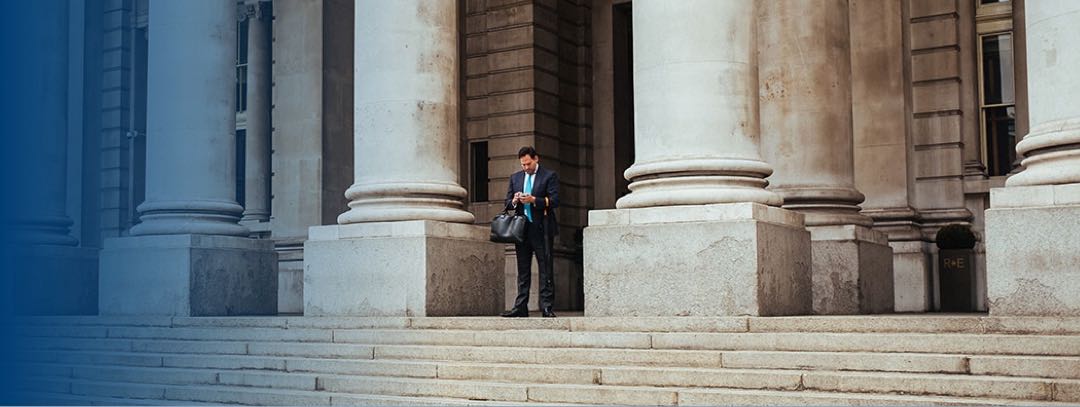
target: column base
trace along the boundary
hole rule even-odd
[[[893,255],[886,234],[864,226],[855,225],[809,226],[813,258],[813,310],[815,314],[849,315],[858,314],[889,313],[894,309]]]
[[[584,288],[586,316],[733,316],[806,315],[811,313],[811,257],[810,236],[803,224],[803,216],[796,212],[754,203],[725,204],[589,211],[589,225],[584,231]]]
[[[895,241],[888,244],[892,247],[893,256],[894,308],[895,312],[924,312],[932,310],[933,306],[932,289],[933,285],[931,248],[929,243],[922,241]]]
[[[11,277],[10,284],[4,284],[11,292],[3,297],[9,298],[15,315],[95,315],[98,310],[98,249],[66,246],[38,245],[19,246],[10,252],[9,262]]]
[[[986,255],[988,303],[990,315],[998,316],[1080,316],[1080,229],[1080,184],[996,188],[991,190],[991,208],[986,211]]]
[[[502,309],[504,298],[504,246],[488,241],[489,229],[482,226],[434,221],[402,221],[316,226],[309,228],[309,237],[304,246],[304,314],[308,316],[448,316],[497,315]]]
[[[277,258],[272,241],[229,236],[188,234],[184,235],[158,235],[126,237],[107,239],[100,256],[100,286],[99,306],[101,315],[233,316],[238,315],[273,315],[277,313],[277,293],[278,287]]]

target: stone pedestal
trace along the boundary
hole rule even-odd
[[[811,312],[811,268],[810,237],[803,224],[803,216],[799,213],[754,203],[731,204],[590,211],[589,226],[585,230],[584,250],[585,266],[585,316],[666,316],[805,315]]]
[[[892,251],[886,234],[861,225],[839,225],[835,226],[813,226],[806,228],[810,231],[813,262],[812,294],[814,314],[864,314],[893,312],[894,306],[893,269]]]
[[[226,236],[183,234],[115,238],[106,240],[104,249],[100,253],[100,279],[99,308],[102,315],[231,316],[236,315],[274,315],[277,311],[277,258],[272,241]]]
[[[921,241],[895,241],[890,243],[893,253],[894,311],[899,312],[924,312],[932,309],[932,286],[933,288],[931,249],[929,243]]]
[[[488,242],[489,229],[480,226],[434,221],[400,221],[318,226],[309,229],[309,239],[305,242],[304,311],[306,316],[449,316],[496,315],[502,310],[504,298],[503,245]]]
[[[986,239],[987,285],[990,313],[995,315],[1054,316],[1080,316],[1080,218],[1080,184],[998,188],[991,190],[991,209],[986,211]]]

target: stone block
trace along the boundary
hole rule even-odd
[[[607,385],[663,387],[715,387],[788,390],[797,390],[800,386],[802,372],[737,370],[733,369],[702,369],[638,367],[604,367],[601,372],[602,384]]]
[[[228,341],[189,341],[148,340],[144,341],[132,341],[132,350],[136,352],[175,353],[206,354],[244,354],[248,353],[247,344],[242,342]]]
[[[967,373],[966,356],[950,355],[892,353],[818,352],[778,352],[756,351],[732,351],[723,353],[724,368],[781,369],[788,369],[795,366],[805,369],[823,370],[911,372],[930,373]]]
[[[316,375],[292,373],[286,374],[263,372],[221,372],[217,373],[219,383],[225,385],[282,389],[311,390],[316,390]]]
[[[929,243],[919,241],[900,241],[898,242],[890,242],[893,252],[894,298],[894,311],[899,312],[924,312],[932,309],[932,272]]]
[[[289,371],[326,373],[348,375],[377,376],[411,377],[416,378],[435,378],[437,374],[437,363],[433,363],[410,361],[384,361],[362,360],[314,359],[298,358],[300,359],[291,359],[287,361]]]
[[[992,189],[992,207],[986,211],[986,238],[987,288],[989,311],[993,316],[1080,316],[1080,263],[1080,205],[1033,206],[1025,207],[1018,206],[1027,199],[1016,195],[1030,193],[1030,199],[1040,199],[1037,191],[1050,189],[1054,186]],[[999,207],[994,203],[1004,201],[1017,206]]]
[[[495,315],[503,309],[504,293],[504,245],[488,242],[489,229],[479,226],[428,221],[410,221],[343,225],[315,226],[310,229],[338,229],[337,238],[311,239],[305,242],[304,299],[305,314],[311,316],[442,316]],[[382,224],[392,226],[389,233],[380,232]]]
[[[443,380],[391,378],[373,377],[349,377],[339,376],[319,378],[324,390],[334,392],[358,393],[409,396],[428,396],[461,398],[485,400],[520,401],[527,401],[527,388],[522,385],[499,383],[472,383],[463,381]]]
[[[961,115],[943,115],[941,116],[921,117],[911,122],[914,127],[912,134],[914,144],[919,145],[935,145],[957,143],[961,141]]]
[[[928,113],[944,111],[960,110],[960,82],[955,80],[946,80],[924,83],[914,84],[912,88],[912,106],[915,113]]]
[[[600,370],[595,368],[576,366],[564,366],[560,365],[552,366],[524,365],[503,364],[499,365],[481,364],[439,363],[438,368],[438,377],[443,379],[466,380],[499,381],[534,383],[579,384],[592,384],[598,381]]]
[[[232,355],[228,356],[218,355],[178,355],[174,356],[162,356],[162,366],[169,367],[197,368],[202,369],[247,369],[276,370],[280,371],[285,370],[285,360],[278,358],[274,358]]]
[[[956,27],[958,21],[954,18],[947,18],[943,19],[935,19],[911,23],[911,50],[917,50],[953,45],[957,44],[958,31]]]
[[[100,365],[145,366],[155,367],[162,366],[162,355],[148,355],[125,353],[99,353],[77,352],[58,352],[52,351],[48,354],[55,357],[57,361],[64,363],[87,365],[87,364]]]
[[[1051,382],[1044,380],[1036,380],[1024,378],[966,377],[962,375],[936,375],[900,376],[895,374],[881,373],[846,372],[822,372],[806,372],[803,377],[803,385],[809,390],[838,392],[922,394],[967,397],[977,397],[1031,400],[1049,400],[1051,393]]]
[[[628,222],[610,224],[592,223],[584,231],[584,280],[586,316],[688,316],[797,315],[811,313],[811,269],[810,236],[803,226],[801,217],[789,211],[757,204],[741,203],[703,206],[616,209],[630,213],[628,217],[608,215],[602,218]],[[589,220],[602,220],[599,215]]]
[[[166,387],[165,392],[165,399],[175,400],[220,403],[230,403],[248,405],[318,405],[322,406],[330,405],[330,396],[311,392],[301,392],[285,390],[251,389],[207,387]]]
[[[238,315],[273,315],[277,313],[278,278],[276,255],[272,241],[226,236],[192,235],[166,235],[162,236],[142,236],[107,239],[100,255],[99,307],[102,315],[230,316]]]
[[[960,76],[959,67],[959,52],[955,50],[949,50],[945,51],[912,55],[912,82],[943,79],[956,77]]]
[[[815,314],[876,314],[893,312],[894,303],[892,250],[885,234],[863,226],[853,225],[807,227],[811,235],[813,265],[812,289],[813,295],[813,310]]]
[[[678,398],[675,391],[658,388],[645,388],[602,386],[570,385],[530,385],[528,389],[528,400],[545,404],[558,403],[578,403],[598,405],[603,404],[638,405],[653,405],[657,406],[670,405],[677,405]]]
[[[121,398],[146,399],[164,399],[165,387],[158,385],[151,385],[132,383],[109,383],[87,382],[73,382],[71,385],[71,394],[97,396]]]
[[[78,379],[113,382],[138,383],[179,384],[213,384],[217,381],[218,373],[213,371],[207,371],[186,369],[164,368],[125,367],[89,366],[80,366],[73,369],[72,378]]]
[[[302,270],[280,270],[278,276],[278,314],[303,314],[303,271]]]
[[[309,343],[284,343],[262,342],[247,343],[247,353],[253,355],[278,356],[295,356],[325,358],[346,358],[369,359],[373,358],[373,347],[369,345],[343,344]]]
[[[1017,356],[976,356],[970,356],[970,373],[977,375],[991,375],[1036,377],[1080,379],[1080,358]]]
[[[571,321],[571,331],[613,331],[642,332],[665,332],[680,331],[703,332],[746,332],[748,328],[746,317],[717,318],[707,317],[700,318],[688,317],[674,319],[670,318],[624,317],[606,317],[604,318],[576,318]]]

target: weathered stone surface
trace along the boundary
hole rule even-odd
[[[976,377],[949,375],[914,375],[885,377],[880,373],[846,372],[809,372],[804,374],[803,383],[807,389],[815,390],[845,392],[895,393],[997,398],[1032,400],[1051,400],[1051,385],[1049,381],[1036,379]]]
[[[613,210],[590,217],[590,225],[584,232],[586,316],[712,316],[809,314],[810,310],[810,256],[809,233],[802,227],[801,218],[789,211],[757,204],[734,204]]]
[[[541,403],[566,402],[593,404],[655,405],[677,405],[677,399],[676,392],[672,390],[643,387],[564,385],[530,385],[528,389],[528,400]]]
[[[268,315],[277,314],[277,258],[272,241],[226,236],[192,235],[162,235],[158,236],[142,236],[108,239],[100,255],[100,276],[99,307],[102,315],[164,315],[187,316]]]
[[[889,243],[893,250],[894,270],[894,308],[896,312],[923,312],[932,309],[932,270],[929,244],[921,241],[898,241]]]
[[[813,309],[815,314],[863,314],[892,312],[894,307],[893,255],[885,234],[864,226],[854,225],[818,226],[810,227],[813,262]]]
[[[796,366],[803,368],[823,370],[863,371],[917,372],[950,373],[966,373],[965,356],[903,353],[832,352],[778,352],[756,351],[728,351],[723,353],[723,363],[725,368],[753,368],[786,369]]]
[[[992,208],[986,211],[986,230],[987,292],[991,315],[1080,316],[1080,258],[1080,237],[1076,234],[1080,229],[1080,205],[1066,205],[998,208],[992,200]],[[1024,194],[1029,189],[1050,189],[1050,186],[1024,188],[1014,192],[1011,187],[1000,190],[993,196],[1001,198],[1014,194]]]
[[[409,221],[311,227],[311,240],[305,242],[304,302],[306,315],[323,316],[419,316],[496,315],[503,309],[504,291],[503,271],[504,263],[502,245],[489,242],[486,227],[430,221]]]
[[[977,356],[970,356],[970,373],[980,375],[995,375],[1058,378],[1080,379],[1080,357],[1046,357],[1024,356]]]

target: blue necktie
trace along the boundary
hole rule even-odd
[[[524,189],[525,193],[531,194],[532,188],[532,176],[526,173],[526,177]],[[531,210],[532,205],[529,203],[525,203],[524,208],[524,212],[529,222],[533,221]]]

